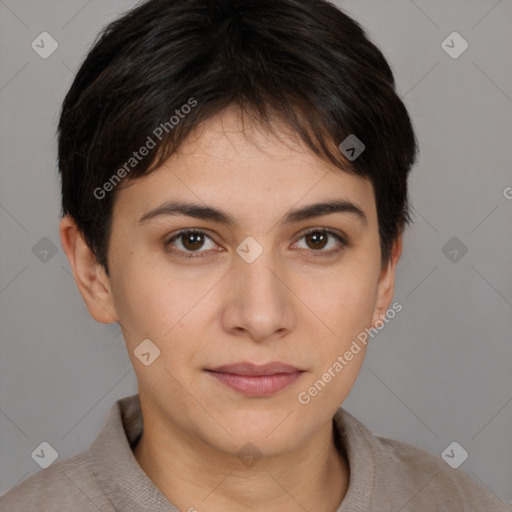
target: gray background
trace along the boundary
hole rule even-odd
[[[396,74],[398,90],[412,114],[422,153],[409,181],[415,222],[405,237],[404,253],[399,264],[395,298],[404,308],[372,341],[362,372],[344,407],[378,434],[406,441],[439,455],[454,440],[470,453],[458,470],[471,474],[497,495],[512,502],[512,283],[510,270],[512,211],[512,149],[512,1],[462,0],[443,2],[432,0],[352,0],[337,3],[362,24],[390,62]],[[77,290],[59,240],[59,185],[56,167],[56,129],[60,105],[80,63],[100,28],[136,2],[121,0],[0,0],[1,75],[0,299],[1,350],[0,369],[0,495],[39,468],[30,455],[43,440],[49,442],[63,459],[89,447],[114,400],[137,391],[136,382],[118,326],[100,325],[90,318]],[[31,42],[43,31],[50,32],[60,46],[48,59],[42,59],[31,47]],[[455,30],[469,42],[469,49],[455,60],[440,45]],[[457,236],[457,261],[444,245]],[[53,246],[58,252],[44,256],[39,249]],[[469,251],[461,257],[462,243]]]

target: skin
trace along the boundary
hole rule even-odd
[[[402,237],[395,242],[390,262],[381,269],[376,204],[371,182],[343,171],[319,159],[283,127],[278,138],[254,123],[241,122],[236,110],[229,110],[203,124],[178,152],[152,174],[120,185],[113,209],[113,224],[108,257],[111,274],[108,279],[71,219],[65,216],[60,223],[61,241],[82,296],[92,317],[99,322],[120,324],[138,381],[145,430],[133,453],[138,462],[162,493],[182,511],[194,510],[251,512],[321,510],[335,512],[345,496],[350,476],[349,463],[333,442],[332,417],[354,384],[364,359],[365,347],[306,406],[298,402],[298,394],[308,389],[350,346],[358,334],[384,316],[393,298],[396,265],[402,252]],[[204,369],[247,360],[256,364],[278,361],[306,370],[292,385],[268,397],[247,397],[212,378]],[[188,200],[225,210],[236,219],[235,227],[184,216],[160,216],[139,224],[141,215],[170,199]],[[334,213],[285,225],[278,223],[289,210],[329,199],[343,199],[353,202],[365,212],[367,225],[351,213]],[[185,227],[207,231],[203,245],[187,243],[187,237],[176,238],[171,246],[178,252],[206,253],[206,257],[186,258],[166,251],[165,242]],[[160,349],[160,356],[149,366],[142,365],[133,351],[147,337]],[[247,236],[253,237],[264,251],[253,263],[246,263],[235,250]],[[332,235],[322,244],[302,234],[307,227],[328,230],[344,235],[349,245],[343,247]],[[252,443],[263,457],[253,466],[247,468],[236,454],[247,443]]]

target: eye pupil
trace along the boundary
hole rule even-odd
[[[203,234],[195,232],[187,233],[182,235],[184,238],[183,246],[189,250],[196,250],[200,248],[204,243]]]
[[[323,249],[325,246],[327,242],[327,238],[326,234],[318,231],[310,233],[309,233],[305,236],[308,241],[312,240],[314,244],[318,244],[320,241],[320,246],[317,245],[312,248],[319,249]]]

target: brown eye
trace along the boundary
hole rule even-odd
[[[181,231],[168,240],[164,245],[170,252],[186,258],[205,257],[210,251],[206,249],[214,249],[216,244],[206,232],[197,229],[195,230],[191,229]],[[210,247],[205,247],[206,241],[210,241]]]
[[[188,233],[180,234],[183,246],[188,250],[193,251],[200,249],[204,243],[204,234],[199,232],[190,232]]]
[[[313,253],[313,256],[332,256],[337,254],[343,250],[348,245],[344,238],[332,231],[324,229],[314,228],[303,234],[300,240],[304,239],[306,247],[301,247],[308,250],[309,253]],[[338,242],[337,246],[336,248],[336,243],[332,244],[332,242]],[[327,246],[330,250],[324,250]]]
[[[328,237],[324,232],[319,231],[315,231],[305,235],[306,240],[310,248],[317,250],[322,249],[327,245]]]

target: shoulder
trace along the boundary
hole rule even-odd
[[[410,500],[409,507],[403,510],[416,510],[420,507],[437,507],[436,510],[454,510],[498,512],[512,512],[512,507],[501,500],[468,474],[459,468],[455,469],[450,466],[440,457],[408,443],[380,436],[374,436],[374,442],[376,465],[380,470],[376,472],[375,479],[376,486],[384,491],[394,488],[397,495],[407,496]],[[423,511],[430,508],[419,508]]]
[[[39,471],[28,477],[5,494],[0,500],[0,512],[56,512],[64,510],[72,510],[76,512],[108,512],[113,511],[109,501],[96,481],[89,460],[89,451],[84,451],[72,457],[55,462],[47,468]]]
[[[365,500],[368,509],[389,512],[397,510],[404,512],[433,510],[447,512],[462,510],[466,512],[512,512],[512,506],[501,500],[479,482],[460,468],[454,469],[440,457],[411,444],[375,434],[362,423],[341,407],[334,418],[342,438],[344,447],[348,455],[351,471],[348,494],[355,501]]]

